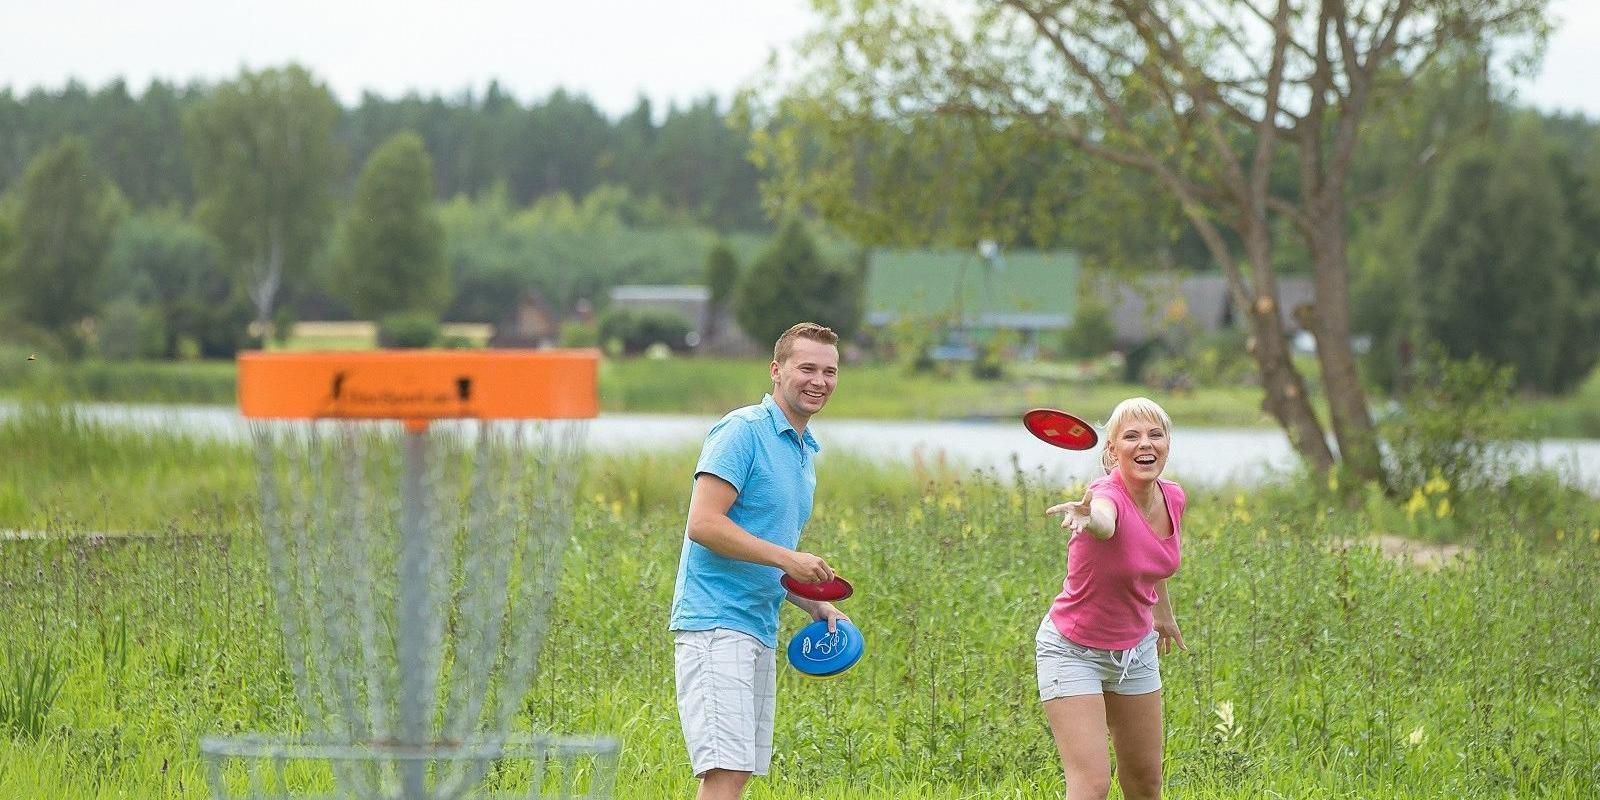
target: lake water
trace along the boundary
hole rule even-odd
[[[970,469],[993,470],[1006,477],[1016,468],[1059,482],[1071,482],[1097,474],[1098,455],[1061,450],[1037,441],[1016,422],[973,421],[891,421],[831,419],[822,414],[811,425],[824,450],[822,460],[833,452],[850,452],[871,458],[906,463],[919,459],[929,462],[941,460]],[[1189,485],[1208,486],[1230,483],[1249,485],[1296,468],[1298,462],[1284,435],[1276,429],[1177,428],[1166,474]],[[616,453],[642,448],[693,449],[717,418],[691,415],[607,414],[589,422],[588,443],[590,451]],[[246,437],[248,425],[232,407],[210,406],[89,404],[76,407],[87,417],[114,424],[238,440]],[[1600,440],[1549,440],[1520,445],[1517,452],[1518,464],[1542,464],[1561,471],[1568,481],[1600,495]],[[15,412],[17,405],[0,402],[0,417]]]

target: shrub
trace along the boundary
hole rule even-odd
[[[600,341],[599,328],[595,322],[580,322],[575,321],[562,324],[558,341],[562,347],[596,347]]]
[[[208,304],[192,299],[180,304],[178,309],[181,317],[187,321],[184,329],[192,332],[200,358],[230,359],[251,340],[248,327],[253,311],[250,302],[241,296],[236,296],[230,300],[218,305]]]
[[[1508,421],[1514,370],[1474,357],[1465,361],[1450,360],[1436,347],[1417,362],[1408,391],[1402,396],[1399,412],[1382,423],[1381,430],[1387,445],[1393,491],[1402,496],[1413,495],[1432,483],[1458,502],[1495,483],[1502,473],[1515,432]]]
[[[601,317],[598,328],[599,340],[609,347],[615,347],[624,355],[636,355],[642,353],[655,344],[663,344],[675,351],[686,350],[693,325],[680,314],[668,311],[651,310],[633,311],[622,309],[612,309]]]
[[[165,353],[166,326],[157,309],[143,307],[130,298],[120,298],[105,305],[100,312],[95,329],[100,354],[110,360],[123,360],[161,358]]]
[[[1115,336],[1109,306],[1091,294],[1086,294],[1075,315],[1072,324],[1063,334],[1061,343],[1064,355],[1072,358],[1085,359],[1100,356],[1113,349]]]
[[[294,308],[289,304],[285,303],[277,308],[274,312],[272,330],[272,341],[282,348],[292,339],[297,320]]]
[[[441,330],[439,321],[430,313],[413,311],[390,314],[381,319],[376,339],[380,347],[397,348],[425,348],[431,346],[440,340]]]

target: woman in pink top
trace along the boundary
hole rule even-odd
[[[1092,482],[1081,500],[1049,507],[1047,514],[1064,514],[1062,526],[1071,530],[1066,579],[1036,635],[1036,658],[1040,696],[1062,760],[1068,800],[1104,799],[1109,791],[1111,770],[1106,744],[1108,734],[1116,754],[1118,781],[1127,800],[1159,798],[1162,784],[1162,719],[1158,655],[1184,648],[1165,583],[1178,570],[1181,519],[1186,497],[1180,485],[1159,478],[1169,453],[1170,419],[1162,407],[1143,397],[1120,402],[1109,418],[1103,459],[1108,475]]]

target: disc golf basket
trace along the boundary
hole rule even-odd
[[[262,532],[286,659],[305,729],[298,734],[209,737],[200,743],[215,798],[351,798],[355,800],[454,800],[458,798],[610,798],[619,750],[614,740],[512,731],[537,666],[571,526],[584,423],[597,412],[597,357],[592,351],[249,353],[239,358],[239,408],[251,422],[260,482]]]

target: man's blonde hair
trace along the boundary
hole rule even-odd
[[[838,335],[829,328],[813,322],[801,322],[792,326],[776,340],[774,350],[773,361],[781,365],[793,354],[795,340],[806,339],[830,345],[837,345]]]
[[[1121,401],[1113,410],[1105,425],[1105,441],[1102,453],[1102,463],[1108,474],[1113,468],[1115,463],[1111,448],[1113,443],[1127,425],[1136,419],[1159,424],[1169,439],[1172,434],[1172,423],[1169,416],[1160,405],[1145,397],[1133,397]]]

